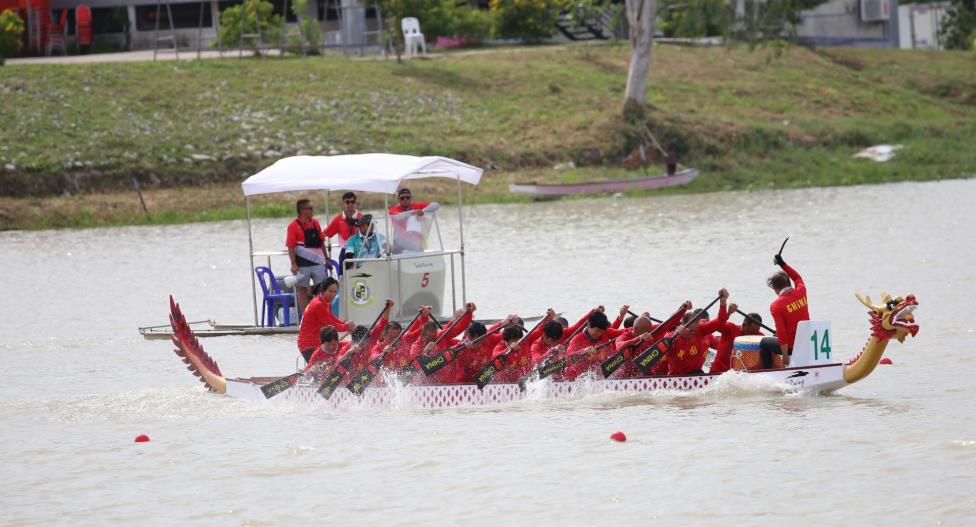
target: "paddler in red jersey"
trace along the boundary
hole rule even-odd
[[[802,277],[782,259],[781,255],[777,254],[774,258],[774,263],[783,269],[767,279],[767,285],[775,291],[777,298],[770,304],[770,309],[775,325],[776,333],[779,343],[784,367],[788,367],[797,326],[799,322],[809,320],[807,293]]]
[[[423,326],[429,321],[429,313],[432,309],[431,306],[420,306],[420,316],[414,319],[410,326],[407,327],[396,348],[388,351],[385,356],[383,362],[383,366],[389,370],[394,372],[398,372],[407,366],[410,362],[409,354],[412,346],[420,337]],[[372,358],[378,358],[379,354],[374,348],[374,354]],[[397,338],[394,334],[387,342],[391,342]],[[382,352],[387,350],[388,346],[384,345]]]
[[[720,336],[715,346],[716,355],[709,369],[709,374],[721,374],[731,369],[731,354],[735,339],[739,336],[761,335],[760,326],[763,320],[757,313],[749,313],[740,325],[728,320],[718,329]],[[728,313],[735,313],[739,310],[737,304],[731,303],[728,307]]]
[[[613,340],[626,330],[613,328],[601,307],[592,312],[587,318],[588,327],[576,335],[566,346],[567,367],[561,374],[562,379],[571,381],[605,360],[610,355],[616,351],[612,348],[612,344],[596,350],[597,346]],[[574,362],[573,355],[579,355]],[[623,317],[617,317],[622,321]]]
[[[671,317],[662,324],[657,324],[652,321],[649,314],[645,312],[634,320],[631,328],[626,328],[615,340],[614,347],[619,351],[632,348],[630,357],[635,357],[643,352],[658,339],[675,329],[680,322],[681,318],[692,306],[691,301],[686,301],[681,307],[677,314]],[[644,376],[633,360],[626,360],[619,370],[615,378],[634,378]],[[651,376],[667,374],[667,361],[662,359],[647,373]]]
[[[565,352],[565,347],[561,343],[564,335],[568,335],[559,319],[555,317],[555,312],[551,308],[547,314],[549,320],[542,325],[541,330],[542,332],[538,339],[533,342],[529,349],[531,361],[533,365],[537,365],[549,357],[554,356],[559,356]]]
[[[543,334],[544,322],[535,326],[523,340],[524,331],[521,327],[513,325],[502,331],[502,342],[498,343],[492,352],[491,360],[497,359],[508,352],[500,370],[491,381],[495,383],[512,383],[517,382],[531,373],[534,363],[532,359],[531,349],[533,344],[538,341]],[[553,310],[549,309],[546,316],[547,322],[552,320],[555,315]]]
[[[301,321],[297,339],[297,347],[307,362],[319,344],[318,334],[321,328],[327,325],[331,325],[339,332],[348,332],[352,327],[351,323],[340,319],[333,314],[331,309],[332,303],[337,293],[337,282],[333,277],[328,277],[312,290],[316,294],[309,304]]]
[[[665,355],[667,360],[669,376],[701,374],[707,354],[707,343],[705,337],[721,328],[728,319],[727,305],[728,291],[724,288],[719,291],[720,305],[717,319],[702,322],[698,320],[690,321],[701,311],[686,312],[682,317],[682,326],[678,329],[677,334],[672,333],[673,340]]]
[[[325,367],[331,367],[336,361],[341,354],[345,352],[349,345],[347,342],[340,343],[338,333],[334,327],[328,325],[321,328],[319,332],[320,344],[310,355],[305,370],[308,371],[318,364],[322,364]]]
[[[357,372],[365,368],[368,363],[372,358],[372,350],[382,341],[385,334],[385,330],[394,302],[391,298],[387,300],[383,311],[377,320],[369,335],[356,335],[356,330],[354,327],[353,336],[353,340],[356,344],[352,345],[347,353],[351,361],[347,369],[351,372]]]
[[[438,326],[432,321],[426,323],[422,326],[419,339],[414,342],[409,351],[408,360],[412,362],[444,350],[458,342],[452,340],[463,332],[471,322],[476,307],[474,303],[467,303],[464,310],[458,310],[453,319],[446,324],[444,328],[438,331]],[[453,361],[425,379],[422,374],[415,377],[419,382],[429,384],[443,384],[453,382],[457,374],[456,363]]]
[[[472,343],[471,341],[481,337],[491,331],[495,330],[501,325],[507,323],[514,323],[516,319],[515,315],[510,315],[505,319],[495,324],[490,328],[486,328],[481,322],[472,322],[465,332],[465,348],[455,356],[456,368],[455,383],[474,383],[474,377],[491,359],[493,350],[502,340],[502,335],[498,332],[493,333],[480,341]]]

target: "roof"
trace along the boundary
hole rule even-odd
[[[435,177],[453,179],[476,185],[481,181],[482,169],[448,158],[437,156],[422,157],[381,153],[328,156],[296,156],[284,158],[245,180],[242,185],[245,196],[282,192],[312,190],[348,190],[394,194],[402,181]]]

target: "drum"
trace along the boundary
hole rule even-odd
[[[736,338],[733,344],[733,349],[731,355],[731,368],[735,370],[744,371],[759,371],[763,369],[760,352],[761,342],[764,337],[760,335],[754,336],[741,336]],[[773,354],[773,368],[782,368],[782,357],[777,354]]]

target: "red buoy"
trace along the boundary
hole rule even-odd
[[[136,436],[134,441],[138,443],[145,442],[149,442],[150,440],[149,436],[145,434],[140,434]]]
[[[620,431],[618,431],[611,434],[610,439],[611,439],[618,442],[626,442],[627,439],[624,433]]]
[[[883,357],[879,362],[879,364],[884,365],[891,365],[893,364],[891,359],[887,357]]]

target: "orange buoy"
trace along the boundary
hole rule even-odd
[[[610,439],[611,439],[618,442],[626,442],[627,439],[624,433],[620,431],[617,431],[610,435]]]
[[[135,437],[134,441],[137,443],[145,442],[149,442],[150,440],[149,436],[145,434],[140,434]]]
[[[884,365],[892,365],[893,363],[891,359],[887,357],[883,357],[879,362],[879,364]]]

